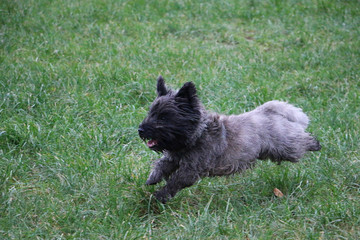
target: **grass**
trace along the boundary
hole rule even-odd
[[[360,106],[360,6],[358,1],[305,0],[301,1],[256,0],[198,1],[139,0],[129,1],[91,0],[87,1],[5,0],[0,2],[0,238],[7,239],[296,239],[360,239],[360,126],[359,122]],[[144,183],[150,170],[150,162],[159,156],[148,150],[137,135],[137,127],[146,114],[149,105],[155,96],[155,80],[159,73],[163,75],[169,85],[176,88],[190,80],[196,84],[203,103],[211,110],[229,114],[245,112],[271,99],[286,100],[302,108],[311,118],[310,131],[319,138],[323,146],[322,152],[308,154],[299,164],[286,163],[278,166],[268,162],[259,162],[253,170],[230,177],[205,179],[178,194],[172,201],[165,205],[156,202],[152,195],[157,187],[147,187]],[[272,192],[275,187],[284,193],[284,198],[276,198]]]

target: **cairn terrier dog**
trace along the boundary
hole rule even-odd
[[[185,83],[181,89],[177,91],[172,90],[166,87],[163,79],[160,75],[157,80],[157,97],[151,105],[148,115],[140,125],[138,131],[140,136],[151,150],[163,153],[163,157],[156,161],[152,171],[146,182],[147,185],[157,184],[164,179],[168,182],[164,187],[155,193],[155,197],[163,203],[174,197],[177,192],[192,185],[202,177],[228,175],[248,169],[255,164],[256,159],[268,159],[279,164],[283,161],[297,162],[307,151],[317,151],[321,149],[319,142],[304,130],[308,127],[309,120],[302,110],[284,102],[276,101],[269,101],[251,111],[238,115],[229,116],[208,112],[197,97],[195,85],[191,82]]]

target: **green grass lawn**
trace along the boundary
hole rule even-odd
[[[312,0],[295,1],[265,0],[194,1],[146,0],[1,0],[0,5],[0,239],[285,239],[360,239],[360,2],[355,0],[340,1]],[[323,147],[321,152],[310,153],[297,164],[285,163],[280,166],[260,160],[254,169],[231,177],[203,179],[195,185],[182,191],[166,205],[159,204],[151,194],[160,186],[144,186],[152,161],[160,156],[149,150],[137,135],[137,126],[146,115],[149,105],[155,97],[156,76],[163,75],[168,84],[176,89],[189,80],[196,84],[201,100],[208,109],[227,114],[242,113],[272,99],[284,100],[304,109],[311,119],[309,131],[318,137]],[[272,192],[275,187],[284,193],[284,198],[276,198]]]

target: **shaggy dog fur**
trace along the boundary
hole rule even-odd
[[[146,184],[150,185],[158,183],[164,179],[167,181],[167,185],[155,193],[155,198],[164,203],[173,197],[180,190],[193,184],[202,177],[227,175],[242,171],[254,165],[256,159],[269,159],[280,164],[283,161],[297,162],[307,151],[317,151],[321,149],[319,142],[305,131],[310,121],[301,109],[284,102],[276,101],[270,101],[249,112],[238,115],[227,116],[206,111],[197,96],[195,85],[191,82],[185,83],[181,89],[176,91],[167,88],[161,75],[157,81],[157,97],[151,106],[148,115],[140,125],[138,130],[141,138],[146,141],[149,148],[155,151],[163,153],[163,157],[157,160]]]

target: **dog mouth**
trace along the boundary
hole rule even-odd
[[[147,145],[149,148],[153,148],[154,147],[158,144],[157,140],[153,139],[149,139],[151,140],[147,141]]]
[[[156,151],[156,150],[158,147],[158,140],[154,139],[150,136],[146,134],[145,133],[144,129],[141,127],[140,126],[138,130],[140,138],[145,142],[146,142],[146,145],[151,149]]]
[[[158,141],[154,139],[143,137],[141,137],[144,142],[146,142],[146,144],[149,148],[153,149],[154,148],[158,145]]]

